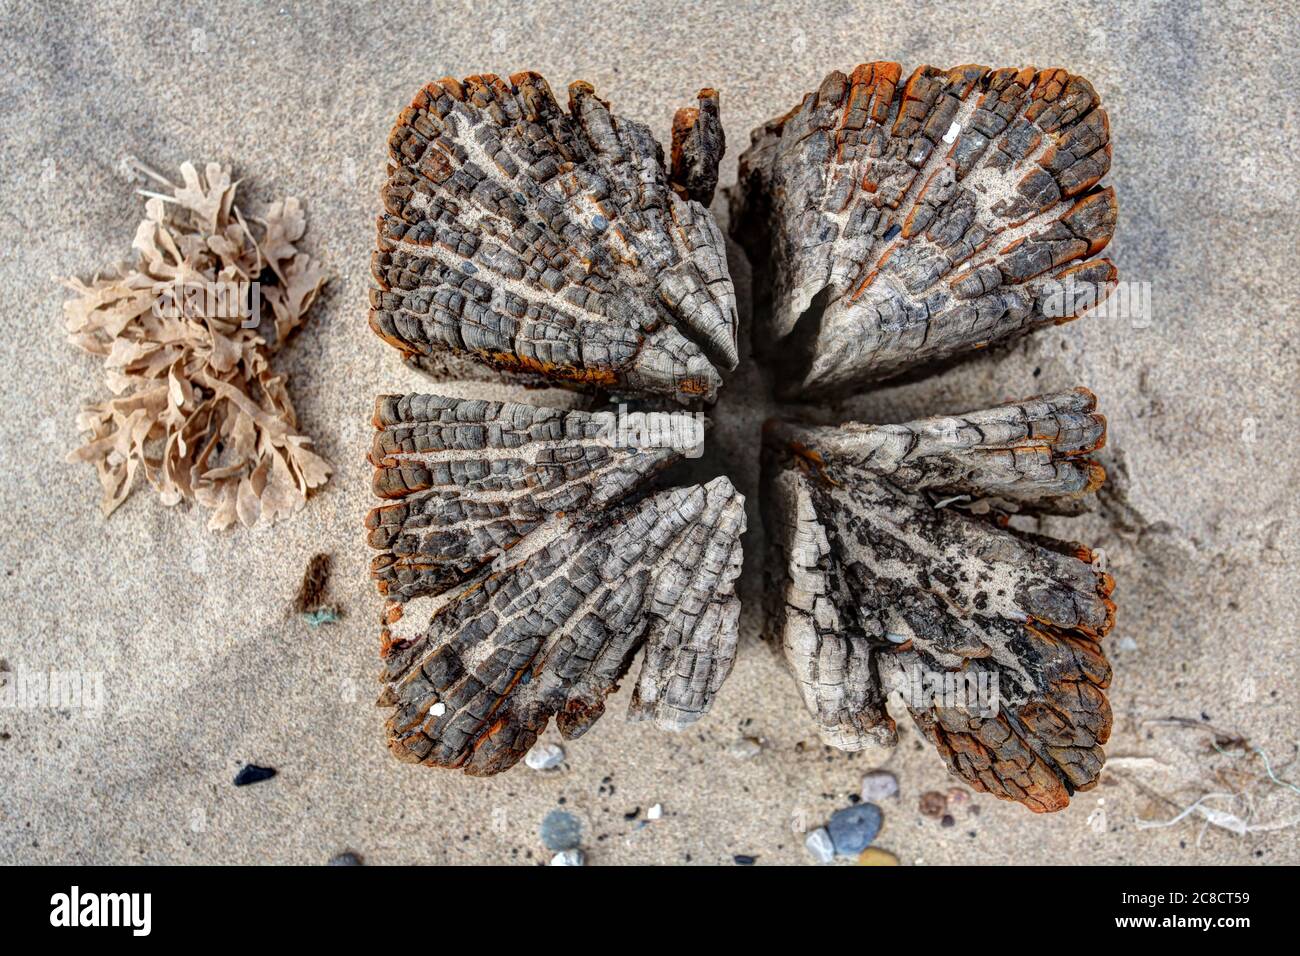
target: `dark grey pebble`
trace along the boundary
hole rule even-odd
[[[234,786],[244,786],[268,780],[276,776],[278,772],[273,768],[263,767],[247,763],[239,772],[233,780]]]
[[[357,854],[350,851],[346,851],[333,856],[329,861],[328,866],[360,866],[364,865],[363,859]]]
[[[746,866],[751,866],[755,864],[758,857],[751,855],[739,854],[732,857],[735,865]]]
[[[573,815],[563,810],[553,810],[545,816],[540,828],[540,834],[543,844],[547,849],[558,852],[577,848],[581,844],[582,832],[581,822]]]

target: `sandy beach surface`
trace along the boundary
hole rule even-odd
[[[60,671],[101,676],[100,707],[0,707],[0,862],[322,863],[346,850],[372,863],[537,863],[548,859],[537,826],[559,804],[582,820],[589,864],[812,863],[802,837],[858,792],[863,772],[882,766],[898,776],[902,794],[886,801],[878,844],[907,864],[1300,863],[1300,782],[1297,406],[1297,21],[1289,5],[991,2],[928,5],[822,2],[316,4],[53,4],[0,1],[0,310],[4,413],[0,418],[1,680]],[[366,457],[374,395],[410,389],[545,401],[549,394],[420,379],[366,328],[368,265],[390,122],[424,82],[447,75],[540,70],[557,90],[584,78],[622,115],[647,122],[666,143],[673,111],[704,85],[719,88],[729,144],[722,180],[730,185],[751,128],[791,107],[827,73],[876,58],[904,63],[1064,66],[1091,79],[1111,113],[1120,222],[1110,253],[1124,278],[1151,284],[1150,321],[1095,316],[1048,330],[931,379],[862,395],[836,409],[844,418],[881,421],[964,410],[1081,384],[1094,390],[1111,425],[1105,461],[1113,481],[1094,515],[1046,522],[1046,530],[1105,549],[1117,584],[1118,624],[1108,639],[1115,723],[1102,784],[1048,817],[980,795],[953,811],[950,826],[918,812],[919,794],[958,784],[904,716],[892,755],[850,755],[822,747],[783,664],[759,636],[761,525],[756,505],[758,426],[771,409],[765,377],[747,361],[723,390],[702,471],[727,473],[750,498],[740,657],[710,716],[679,736],[624,721],[628,687],[555,772],[519,768],[490,780],[399,764],[385,750],[377,681],[377,610],[360,523],[372,503]],[[294,194],[308,209],[308,243],[332,277],[307,325],[280,356],[303,427],[337,473],[301,512],[273,527],[210,534],[201,508],[165,508],[146,486],[105,521],[92,468],[65,463],[80,406],[107,398],[99,362],[66,344],[57,275],[86,276],[127,256],[143,204],[122,165],[129,157],[169,174],[185,159],[232,163],[245,209]],[[289,607],[307,558],[330,551],[342,622],[311,629]],[[231,780],[245,762],[277,768],[274,780],[236,789]],[[733,271],[744,298],[750,270],[733,245]],[[755,757],[732,753],[746,736],[763,742]]]

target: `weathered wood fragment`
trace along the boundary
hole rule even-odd
[[[763,513],[769,540],[769,622],[824,740],[849,751],[897,742],[887,703],[895,692],[954,772],[978,789],[1048,812],[1097,783],[1110,727],[1109,668],[1100,645],[1115,617],[1103,555],[1016,528],[1015,513],[1074,514],[1086,509],[1105,472],[1087,456],[1104,444],[1106,423],[1082,388],[970,413],[893,425],[812,426],[774,420],[763,429]],[[381,640],[390,747],[401,759],[491,775],[520,761],[553,716],[564,737],[585,733],[644,647],[629,716],[677,730],[704,714],[731,667],[736,645],[744,501],[727,478],[661,491],[655,479],[701,437],[692,426],[658,433],[671,441],[628,441],[613,414],[421,395],[381,396],[375,412],[374,492],[386,502],[366,519],[376,585],[388,598]],[[1062,70],[919,69],[903,84],[897,63],[871,63],[828,78],[794,110],[755,133],[732,198],[732,229],[756,267],[757,352],[774,366],[785,397],[809,399],[836,395],[1079,315],[1107,292],[1116,269],[1096,255],[1112,237],[1115,195],[1098,184],[1110,165],[1108,119],[1089,83]],[[438,81],[424,88],[394,126],[374,270],[371,326],[414,366],[433,373],[480,374],[679,402],[715,399],[722,370],[737,364],[735,301],[720,233],[708,213],[725,144],[714,90],[675,116],[669,167],[646,127],[613,116],[587,83],[572,84],[567,114],[535,73]]]
[[[707,209],[711,203],[718,183],[718,165],[725,151],[725,135],[720,119],[720,101],[717,91],[703,88],[698,95],[699,107],[685,107],[677,111],[672,128],[671,181],[674,189],[682,196],[697,201]]]
[[[1106,419],[1095,411],[1096,399],[1086,388],[955,416],[940,416],[902,424],[871,425],[851,423],[830,427],[800,425],[774,420],[767,424],[768,441],[816,448],[820,456],[893,481],[915,491],[928,491],[980,500],[1004,512],[1027,511],[1072,514],[1086,507],[1106,477],[1101,465],[1083,456],[1103,447],[1105,438]]]
[[[1100,467],[1083,457],[1102,445],[1105,427],[1090,393],[1080,390],[952,417],[891,426],[849,426],[841,430],[775,423],[764,431],[763,513],[773,551],[768,564],[771,625],[825,741],[846,750],[894,745],[897,735],[885,701],[894,690],[953,771],[979,789],[1044,812],[1064,807],[1071,793],[1096,785],[1112,718],[1104,693],[1111,674],[1099,642],[1113,624],[1112,581],[1088,548],[1016,531],[1006,523],[1003,506],[1051,505],[1093,492],[1102,478]]]
[[[372,261],[371,328],[416,367],[442,373],[455,358],[469,358],[526,383],[608,390],[632,396],[667,396],[683,402],[715,399],[722,369],[737,363],[735,299],[719,228],[699,200],[711,195],[722,147],[716,94],[704,90],[693,114],[679,118],[672,183],[664,169],[662,149],[644,125],[613,115],[588,83],[571,84],[567,114],[555,101],[545,80],[536,73],[517,73],[507,80],[489,74],[429,83],[399,117],[389,139],[390,166]]]
[[[733,236],[746,248],[759,280],[757,346],[780,360],[788,396],[806,398],[838,394],[1076,317],[1106,296],[1117,272],[1109,260],[1092,258],[1109,243],[1117,219],[1114,190],[1097,185],[1109,168],[1111,147],[1108,118],[1091,83],[1063,70],[920,67],[903,83],[897,62],[861,64],[849,75],[834,71],[793,110],[754,132],[751,146],[740,158],[740,182],[731,195]]]
[[[690,435],[680,435],[681,442],[650,446],[628,443],[613,414],[558,410],[525,404],[451,399],[433,395],[382,396],[377,400],[370,462],[374,465],[374,494],[390,503],[373,510],[367,517],[368,544],[382,552],[372,561],[372,573],[382,594],[398,599],[437,594],[477,572],[554,516],[581,509],[600,510],[640,489],[658,470],[681,458]]]
[[[383,550],[373,569],[381,591],[393,599],[385,613],[383,703],[396,709],[388,724],[392,751],[403,759],[490,775],[521,760],[553,715],[563,736],[578,737],[597,719],[640,648],[646,649],[629,712],[632,719],[652,719],[660,727],[677,730],[702,716],[732,666],[739,608],[733,585],[741,567],[745,501],[726,478],[637,497],[651,475],[682,455],[683,448],[625,447],[626,434],[600,414],[420,395],[383,397],[378,401],[374,450],[375,490],[395,502],[375,510],[368,521],[371,545]],[[408,619],[415,601],[439,595],[427,624]]]
[[[306,614],[317,610],[325,606],[332,570],[332,556],[327,553],[317,553],[310,558],[293,604],[293,609],[300,614]]]

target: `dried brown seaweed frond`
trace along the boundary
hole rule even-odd
[[[225,529],[237,519],[246,527],[295,511],[332,472],[325,460],[309,450],[310,438],[300,434],[284,376],[275,374],[269,359],[300,324],[325,281],[321,266],[295,246],[305,231],[305,214],[294,197],[275,204],[251,226],[234,201],[238,182],[231,182],[229,168],[209,162],[202,175],[188,162],[180,166],[184,184],[179,186],[148,170],[143,170],[166,188],[161,192],[141,192],[149,197],[133,243],[137,259],[89,282],[66,280],[77,296],[64,303],[70,342],[104,359],[106,385],[118,397],[82,410],[76,423],[91,436],[68,460],[93,463],[105,493],[101,508],[107,517],[130,493],[140,472],[169,506],[188,498],[213,511],[208,528]]]

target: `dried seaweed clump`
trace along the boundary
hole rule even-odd
[[[76,423],[90,438],[68,460],[93,463],[105,493],[101,508],[107,516],[127,498],[141,473],[168,506],[190,499],[213,511],[207,526],[220,530],[238,521],[247,527],[293,512],[332,473],[328,464],[309,449],[312,440],[300,433],[284,376],[274,373],[269,360],[305,318],[326,278],[318,262],[297,248],[306,226],[303,209],[294,197],[272,204],[263,219],[247,220],[235,203],[236,187],[228,168],[209,162],[202,175],[188,162],[181,166],[182,186],[144,170],[165,188],[149,196],[133,243],[136,261],[96,276],[90,283],[67,280],[77,295],[64,304],[71,342],[104,360],[106,385],[117,397],[82,410]]]
[[[369,544],[380,551],[371,569],[381,592],[391,598],[384,616],[382,705],[390,706],[389,746],[400,759],[482,775],[499,772],[520,761],[553,716],[562,735],[575,739],[596,721],[639,649],[646,648],[628,715],[674,731],[701,717],[732,667],[740,606],[733,587],[741,568],[744,500],[727,478],[655,492],[649,485],[658,471],[683,456],[675,441],[658,447],[627,444],[612,415],[416,394],[379,398],[372,452],[375,493],[389,502],[369,514]]]
[[[716,92],[703,89],[696,106],[678,111],[670,172],[664,168],[663,150],[644,125],[615,115],[587,82],[571,84],[565,113],[541,75],[525,72],[503,79],[492,74],[429,83],[398,118],[388,141],[390,164],[372,263],[371,328],[417,368],[439,375],[494,377],[645,397],[666,396],[685,403],[714,399],[721,381],[719,368],[735,368],[737,316],[722,234],[708,211],[723,147]]]
[[[1086,457],[1104,443],[1105,424],[1090,393],[1081,389],[971,413],[898,425],[822,427],[770,422],[764,435],[763,508],[773,551],[768,566],[772,628],[825,742],[846,750],[895,745],[897,737],[885,700],[895,691],[953,771],[977,789],[1043,811],[1061,809],[1075,792],[1097,784],[1112,716],[1105,694],[1111,671],[1099,644],[1114,622],[1113,585],[1102,560],[1088,548],[1017,530],[1007,518],[1016,511],[1070,513],[1105,480],[1102,468]]]
[[[752,146],[740,157],[740,183],[732,195],[732,229],[763,281],[757,291],[758,351],[781,365],[786,397],[831,397],[1077,317],[1106,296],[1117,274],[1111,261],[1093,258],[1112,238],[1117,214],[1115,190],[1098,185],[1110,166],[1111,144],[1108,116],[1089,81],[1060,69],[918,68],[902,83],[899,63],[863,63],[849,75],[834,71],[794,109],[754,131]]]

